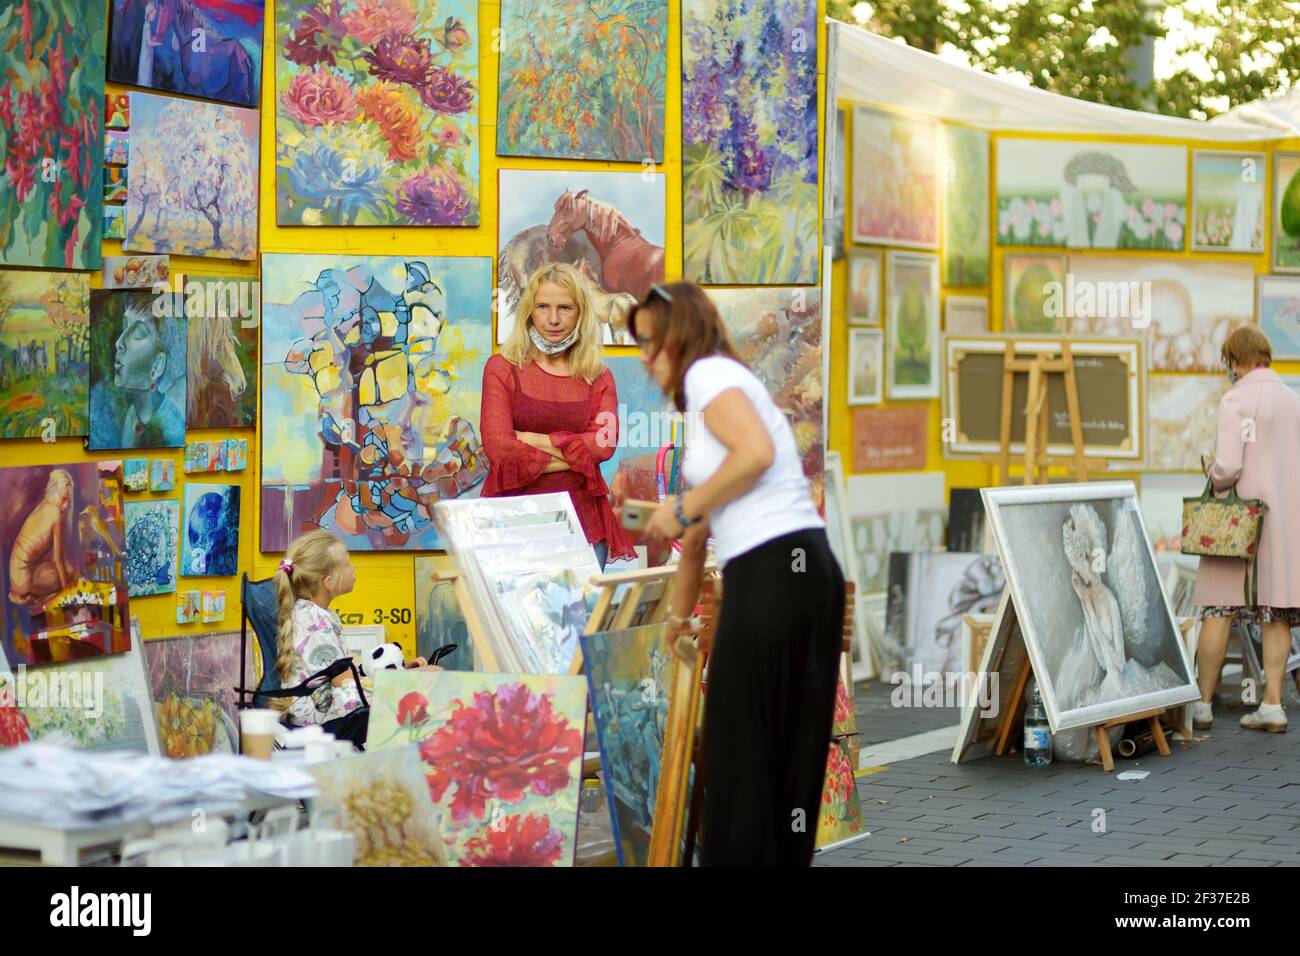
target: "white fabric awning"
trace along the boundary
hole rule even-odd
[[[1211,124],[1250,124],[1274,131],[1274,135],[1288,138],[1300,136],[1300,87],[1276,97],[1242,104],[1211,120]]]
[[[833,103],[838,99],[885,106],[994,131],[1013,131],[1150,136],[1230,142],[1270,140],[1294,134],[1228,116],[1212,123],[1119,108],[1075,99],[1016,83],[984,71],[957,64],[858,27],[829,19],[828,114],[833,120]]]

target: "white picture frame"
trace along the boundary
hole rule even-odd
[[[851,406],[880,404],[882,400],[884,373],[884,345],[883,332],[877,329],[849,328],[846,374],[847,404]],[[874,381],[869,373],[874,369]]]
[[[1097,724],[1149,710],[1175,707],[1199,699],[1195,671],[1163,588],[1154,554],[1144,529],[1134,483],[1127,481],[981,489],[1025,643],[1053,733]]]
[[[1274,349],[1273,358],[1278,361],[1300,361],[1300,331],[1293,332],[1283,327],[1278,320],[1285,313],[1290,322],[1300,323],[1300,275],[1261,275],[1257,277],[1256,298],[1256,314],[1259,328],[1267,336]],[[1284,297],[1285,301],[1278,303],[1273,301]]]
[[[940,396],[940,354],[943,348],[940,333],[940,262],[937,254],[917,252],[890,251],[886,258],[885,322],[889,346],[885,359],[887,393],[890,399],[932,399]],[[926,380],[922,382],[899,382],[899,351],[906,347],[910,335],[900,335],[900,309],[913,307],[918,300],[901,301],[904,280],[910,281],[919,296],[928,354],[914,363],[926,368]]]
[[[959,334],[963,335],[982,334],[989,332],[989,299],[983,296],[949,295],[944,298],[944,321],[943,326],[945,334]]]
[[[1268,166],[1268,153],[1256,152],[1194,149],[1192,155],[1191,194],[1191,214],[1188,231],[1192,252],[1214,252],[1259,255],[1265,251],[1265,233],[1270,214],[1267,204]],[[1222,173],[1238,163],[1241,174],[1235,183],[1237,204],[1233,211],[1231,227],[1232,237],[1230,244],[1216,244],[1202,240],[1203,234],[1201,219],[1203,207],[1209,204],[1204,196],[1198,174],[1220,178],[1221,185],[1226,178]],[[1259,240],[1243,242],[1241,236],[1244,231],[1254,232],[1258,225]],[[1217,171],[1206,168],[1216,161],[1223,167]],[[1207,229],[1217,228],[1218,223],[1205,223]]]
[[[847,255],[846,316],[849,326],[859,326],[880,327],[882,323],[883,253],[880,249],[871,250],[854,248]]]
[[[828,537],[833,554],[839,562],[846,581],[859,581],[857,553],[852,544],[852,529],[849,518],[842,460],[838,452],[827,450],[825,460],[825,519]],[[855,595],[853,626],[854,649],[851,658],[852,680],[857,681],[870,679],[876,675],[863,595]]]

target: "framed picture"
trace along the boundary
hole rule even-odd
[[[1186,247],[1187,149],[1180,146],[1009,138],[998,141],[996,241],[1001,245],[1048,247],[1180,251]]]
[[[847,495],[841,458],[838,452],[827,451],[825,459],[825,518],[827,534],[831,548],[847,580],[857,582],[859,578],[857,552],[853,546],[853,534],[848,512]],[[867,616],[860,599],[855,599],[853,628],[854,643],[851,655],[852,674],[853,680],[863,680],[875,676],[875,672],[867,628]]]
[[[1197,150],[1193,152],[1191,242],[1193,251],[1260,253],[1264,251],[1265,211],[1265,195],[1267,180],[1267,154],[1260,152],[1228,152]]]
[[[1144,529],[1136,492],[1132,482],[1093,483],[987,488],[982,492],[1020,627],[1053,733],[1093,725],[1131,714],[1183,704],[1199,698],[1194,671],[1164,591],[1154,555]]]
[[[1257,311],[1260,330],[1267,335],[1272,345],[1274,359],[1283,361],[1300,360],[1300,277],[1262,275],[1257,278]]]
[[[1004,331],[1034,334],[1052,334],[1064,331],[1066,318],[1062,307],[1067,264],[1067,258],[1063,255],[1010,254],[1005,255],[1004,305],[1002,319]]]
[[[1252,322],[1255,290],[1254,264],[1246,260],[1216,261],[1186,257],[1087,256],[1070,256],[1063,307],[1067,317],[1062,330],[1073,337],[1140,337],[1145,339],[1149,371],[1206,372],[1221,373],[1220,347],[1232,329]]]
[[[849,328],[848,373],[848,405],[878,405],[882,399],[883,367],[883,333],[878,330]]]
[[[1145,371],[1141,341],[1132,339],[1070,339],[1079,399],[1085,456],[1112,459],[1140,459],[1144,449]],[[992,334],[983,336],[949,337],[945,340],[945,381],[943,415],[954,419],[954,440],[944,443],[945,457],[998,454],[1001,447],[1001,407],[1006,344],[1014,341],[1017,358],[1059,357],[1063,339],[1052,336],[1032,337]],[[1053,375],[1048,381],[1048,455],[1067,456],[1073,454],[1069,416],[1063,375]],[[1023,456],[1029,372],[1015,372],[1012,387],[1011,454]],[[1191,376],[1166,376],[1181,379]]]
[[[928,426],[929,410],[924,404],[890,408],[857,408],[852,410],[853,472],[896,471],[923,469],[926,465],[928,445]]]
[[[938,257],[932,254],[890,251],[887,257],[886,290],[887,325],[890,345],[887,365],[888,395],[894,399],[934,398],[939,396],[939,318],[940,290]]]
[[[1230,386],[1225,375],[1149,375],[1146,407],[1148,422],[1146,471],[1197,472],[1200,468],[1201,456],[1213,453],[1216,441],[1217,406]]]
[[[989,137],[986,131],[944,124],[942,128],[943,201],[942,206],[942,278],[945,286],[985,286],[989,281]]]
[[[949,295],[944,300],[944,331],[949,334],[982,334],[988,332],[988,299],[982,296],[969,296]]]
[[[1273,226],[1271,267],[1273,272],[1300,272],[1300,152],[1276,152],[1273,156]]]
[[[849,324],[873,326],[881,326],[882,254],[880,250],[853,250],[848,257],[848,285],[847,316]]]
[[[873,243],[932,250],[939,246],[939,175],[938,124],[930,120],[859,106],[854,111],[852,130],[854,139],[851,195],[852,215],[852,242]]]

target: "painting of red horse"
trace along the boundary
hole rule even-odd
[[[665,181],[663,174],[504,170],[500,171],[500,250],[497,283],[500,290],[497,332],[497,343],[505,343],[514,327],[516,305],[532,273],[543,264],[566,262],[575,265],[591,282],[593,304],[607,344],[631,344],[631,339],[618,326],[631,304],[641,298],[652,284],[664,277]]]

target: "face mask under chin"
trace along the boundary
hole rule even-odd
[[[554,343],[550,342],[538,332],[535,326],[530,324],[529,332],[532,343],[541,352],[549,356],[560,354],[570,348],[578,339],[578,329],[576,325],[572,332],[561,341]]]

